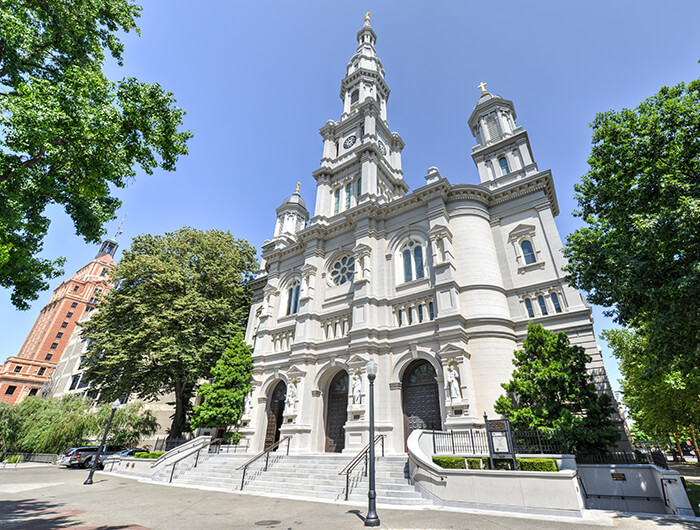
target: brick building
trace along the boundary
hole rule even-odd
[[[116,265],[114,258],[118,245],[115,239],[109,239],[104,241],[95,258],[70,278],[60,284],[49,302],[42,310],[17,356],[8,357],[0,372],[0,401],[11,403],[18,403],[28,396],[36,395],[51,377],[75,329],[77,320],[85,313],[93,310],[99,294],[108,292],[113,287],[107,281],[107,272]]]

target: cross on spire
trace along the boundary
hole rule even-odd
[[[487,93],[486,87],[487,83],[485,82],[481,82],[478,86],[478,88],[480,88],[482,92],[481,92],[482,94]]]

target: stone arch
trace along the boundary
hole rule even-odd
[[[407,366],[403,373],[402,380],[402,399],[404,442],[406,443],[409,435],[413,430],[422,429],[442,429],[444,407],[443,402],[444,397],[441,391],[441,384],[437,376],[438,372],[432,363],[425,359],[413,359]]]
[[[422,347],[418,347],[414,350],[407,352],[396,360],[392,369],[392,373],[390,383],[401,383],[408,367],[414,360],[421,359],[428,361],[436,370],[438,383],[442,382],[444,378],[443,369],[437,353],[427,348]]]
[[[352,369],[344,362],[336,360],[334,361],[330,361],[323,365],[317,372],[313,382],[312,391],[320,392],[323,393],[330,384],[331,381],[338,371],[343,370],[350,374]]]

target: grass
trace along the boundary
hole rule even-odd
[[[696,516],[700,517],[700,508],[697,506],[700,502],[700,486],[699,486],[688,481],[686,481],[686,491],[689,500]]]

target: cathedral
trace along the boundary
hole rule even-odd
[[[375,385],[375,433],[385,435],[388,454],[405,453],[407,436],[415,429],[454,429],[483,424],[483,415],[495,416],[493,406],[513,372],[513,352],[521,346],[530,321],[554,331],[563,331],[592,358],[589,368],[600,391],[612,392],[592,327],[591,310],[579,292],[565,283],[561,239],[554,219],[559,213],[552,172],[538,169],[526,130],[517,124],[514,103],[486,90],[485,83],[467,124],[476,141],[472,153],[480,184],[450,183],[434,166],[427,171],[424,185],[410,192],[400,164],[404,142],[390,127],[387,110],[389,94],[383,64],[374,51],[377,37],[368,17],[357,35],[358,45],[341,83],[342,112],[339,121],[329,121],[319,130],[324,142],[320,166],[313,174],[317,184],[313,216],[298,189],[278,207],[274,236],[262,245],[262,271],[252,285],[254,292],[246,339],[253,347],[253,386],[239,430],[255,453],[289,435],[291,453],[359,452],[369,440],[369,425],[367,364],[372,358],[379,364]]]

